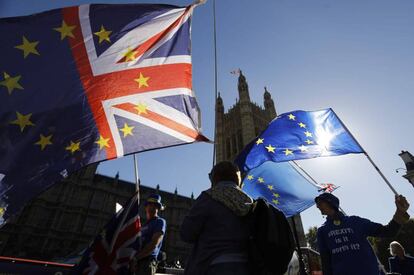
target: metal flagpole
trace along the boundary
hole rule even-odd
[[[216,32],[216,11],[215,0],[213,0],[213,22],[214,30],[213,28],[214,38],[214,60],[215,80],[215,97],[214,106],[216,105],[218,94],[217,82],[218,77],[217,72],[217,51]],[[216,146],[216,141],[214,141],[213,148],[213,157],[212,166],[216,165],[215,164]],[[216,130],[217,132],[216,126],[217,128],[216,122],[217,124],[216,116],[216,112],[215,110],[214,120],[215,118],[214,127],[214,139],[216,139]]]
[[[385,182],[395,195],[398,195],[398,193],[391,184],[378,167],[373,161],[365,150],[355,138],[339,117],[338,117],[334,111],[334,110],[331,109],[334,114],[335,114],[339,121],[342,125],[355,141],[363,151],[365,155],[373,166],[374,166],[375,169],[380,175]]]
[[[135,181],[135,187],[137,195],[138,201],[138,206],[140,202],[140,196],[139,192],[140,186],[140,181],[138,171],[138,166],[137,155],[136,152],[133,156],[134,162]]]
[[[300,274],[302,275],[306,275],[306,272],[303,259],[303,255],[302,254],[300,245],[299,240],[295,223],[294,218],[294,216],[291,217],[291,218],[294,234],[295,239],[297,247],[299,260]]]

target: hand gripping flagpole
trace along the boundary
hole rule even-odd
[[[395,195],[399,195],[398,193],[381,171],[368,154],[349,130],[342,121],[336,114],[332,109],[331,109],[334,114],[335,114],[339,121],[345,129],[351,136],[363,151],[365,155],[378,173],[379,173],[382,178],[391,190]]]

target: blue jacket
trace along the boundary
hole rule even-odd
[[[400,273],[402,275],[414,275],[414,257],[408,256],[406,255],[404,260],[402,260],[397,257],[390,257],[389,260],[390,272]]]
[[[320,253],[321,253],[323,273],[325,275],[376,275],[380,274],[379,265],[377,258],[373,251],[371,246],[367,239],[368,236],[383,237],[390,237],[395,235],[398,231],[400,227],[396,222],[392,221],[385,226],[357,216],[345,216],[340,212],[335,220],[328,218],[326,222],[318,229],[317,238]]]

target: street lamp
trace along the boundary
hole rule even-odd
[[[402,176],[407,179],[413,186],[414,188],[414,156],[410,153],[407,151],[401,151],[401,152],[399,155],[402,159],[404,161],[406,168],[406,174]]]

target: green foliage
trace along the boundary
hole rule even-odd
[[[309,228],[308,233],[305,234],[305,237],[307,242],[310,246],[313,249],[318,251],[317,240],[317,227],[315,226]]]
[[[405,249],[406,254],[414,256],[414,219],[410,219],[408,223],[402,226],[401,230],[399,232],[396,237],[392,238],[369,238],[369,239],[373,246],[381,263],[385,266],[387,270],[389,270],[388,263],[388,259],[390,256],[389,250],[388,250],[390,242],[394,241],[398,241]]]

